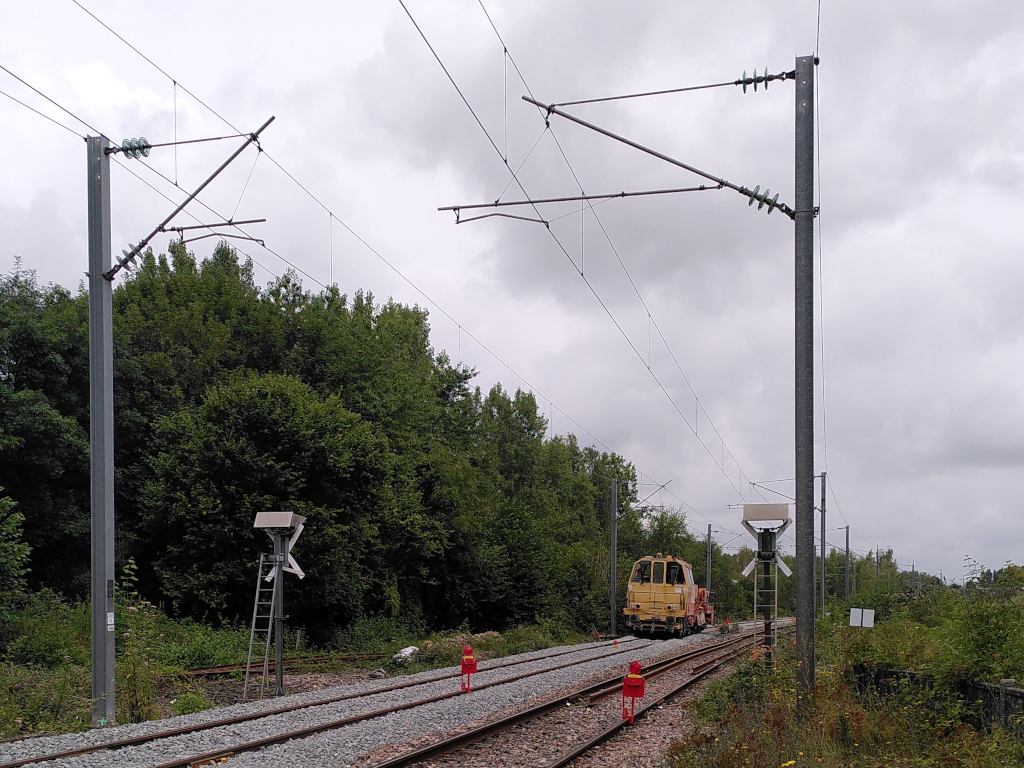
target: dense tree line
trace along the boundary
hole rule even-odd
[[[474,371],[431,348],[427,311],[331,288],[314,295],[289,274],[262,289],[254,283],[251,266],[223,243],[203,262],[179,247],[159,257],[151,253],[114,291],[117,563],[135,559],[141,592],[173,613],[217,624],[249,621],[256,559],[270,542],[251,526],[255,511],[288,508],[309,518],[297,555],[308,577],[290,589],[289,614],[317,638],[362,616],[401,616],[435,627],[459,625],[498,629],[543,617],[603,629],[608,621],[610,482],[618,481],[620,602],[633,558],[661,551],[690,558],[703,581],[705,545],[690,535],[678,513],[636,509],[636,472],[626,458],[580,445],[573,435],[546,437],[547,424],[531,392],[473,388]],[[72,597],[86,597],[89,583],[88,303],[85,291],[38,285],[33,273],[19,268],[0,279],[0,488],[0,570],[33,589],[48,587]],[[715,548],[714,575],[720,603],[742,614],[749,586],[739,582],[737,564]]]

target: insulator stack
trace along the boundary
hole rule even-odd
[[[134,259],[141,254],[142,244],[136,245],[129,244],[129,250],[122,249],[123,257],[116,257],[116,259],[122,268],[128,269],[130,270],[134,264]]]
[[[753,205],[755,201],[758,202],[758,210],[761,210],[766,204],[768,208],[767,214],[770,214],[774,208],[778,207],[779,192],[769,199],[771,193],[770,189],[766,189],[764,193],[760,193],[760,187],[758,184],[753,191],[748,193],[749,198],[748,207]]]
[[[137,159],[141,157],[147,157],[150,155],[151,145],[145,137],[122,140],[121,149],[124,157]]]
[[[758,90],[758,84],[763,84],[766,91],[768,88],[768,83],[776,80],[783,81],[794,77],[791,73],[784,72],[777,74],[769,74],[767,68],[765,68],[763,75],[759,75],[755,69],[749,78],[744,70],[743,77],[735,82],[736,85],[741,85],[745,94],[748,86],[752,85],[755,92]]]

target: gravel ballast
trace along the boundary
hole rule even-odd
[[[587,663],[485,690],[359,723],[306,738],[272,746],[258,752],[246,753],[228,761],[228,765],[236,768],[277,767],[308,765],[343,766],[351,765],[361,756],[387,744],[401,744],[431,733],[450,731],[467,723],[522,704],[535,697],[573,686],[589,676],[611,670],[625,670],[629,660],[648,658],[706,638],[693,637],[654,643],[637,648],[635,653],[594,660]]]
[[[597,671],[621,664],[626,656],[641,658],[667,649],[669,644],[656,644],[622,640],[624,648],[637,648],[636,654],[621,654],[486,690],[356,724],[332,732],[338,739],[316,736],[236,758],[230,763],[244,766],[246,757],[261,759],[261,764],[294,765],[298,761],[325,759],[336,764],[349,764],[360,754],[385,743],[400,743],[428,732],[447,729],[547,691],[556,690]],[[458,688],[458,679],[448,678],[409,688],[216,728],[131,747],[44,763],[48,766],[87,768],[94,766],[149,766],[191,755],[196,755],[292,730],[437,695]],[[443,674],[459,673],[457,666],[398,678],[367,681],[363,683],[237,705],[169,719],[0,745],[0,763],[41,756],[46,754],[221,720],[240,715],[270,710],[297,703],[314,703],[329,697],[357,693],[370,693],[400,681],[432,681]],[[571,653],[546,661],[546,656],[575,648],[570,646],[542,650],[494,660],[492,664],[523,660],[531,662],[489,672],[485,663],[473,681],[478,684],[573,661],[582,661],[607,654],[615,648],[590,642]],[[287,751],[304,742],[328,743],[329,754],[289,757]],[[283,750],[281,758],[272,757],[277,749]]]

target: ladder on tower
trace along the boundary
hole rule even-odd
[[[765,618],[762,614],[767,610],[767,620],[771,628],[771,637],[764,636],[762,643],[774,648],[777,642],[778,600],[778,573],[776,563],[771,563],[768,574],[763,574],[763,563],[759,562],[755,568],[754,605],[755,638],[760,629],[763,633]]]
[[[261,554],[259,563],[246,669],[245,682],[243,690],[243,701],[248,699],[251,669],[253,664],[254,649],[258,653],[262,648],[262,672],[259,685],[259,698],[262,699],[269,675],[269,654],[274,634],[274,614],[276,593],[274,581],[267,581],[273,573],[276,563],[275,556]]]

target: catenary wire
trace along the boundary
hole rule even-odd
[[[268,152],[264,151],[269,160],[283,172],[292,181],[312,199],[316,202],[365,246],[375,253],[379,258],[422,295],[426,298],[440,311],[450,320],[460,328],[460,331],[465,330],[453,317],[442,308],[434,302],[410,280],[374,249],[370,248],[369,244],[354,232],[345,222],[340,219],[286,169]],[[158,71],[175,84],[175,87],[181,87],[184,92],[188,94],[204,107],[235,131],[241,131],[237,127],[184,86],[179,83],[164,70],[138,49],[117,33],[108,25],[86,8],[77,0],[72,0],[75,4],[106,29],[150,64]],[[455,88],[496,152],[502,157],[502,154],[486,129],[444,65],[415,21],[408,9],[401,0],[399,0],[400,3],[426,44],[433,54]],[[592,285],[584,278],[588,286],[612,321],[637,355],[639,359],[643,362],[643,357],[626,335],[624,331],[594,289]],[[532,389],[540,395],[539,391],[535,388],[482,343],[472,334],[467,331],[467,335],[474,339],[479,345],[491,354],[509,370]],[[659,386],[666,395],[684,421],[689,427],[689,423],[682,411],[675,404],[671,396],[655,375],[654,379],[658,382]],[[549,230],[551,235],[565,256],[572,262],[571,258],[557,237]],[[521,79],[525,82],[521,72],[513,58],[509,53],[509,58]],[[727,479],[737,492],[742,498],[742,494],[725,472],[723,468],[719,465]],[[528,196],[515,174],[513,172],[513,178],[523,192],[524,196]],[[270,252],[277,256],[291,265],[291,264],[275,251],[265,246],[262,246]],[[718,463],[711,451],[704,447],[717,465]],[[314,278],[310,277],[315,282],[322,286],[323,284]],[[578,422],[570,418],[570,421],[579,426]],[[692,427],[689,428],[696,434],[696,430]],[[588,430],[584,430],[589,435],[593,436]],[[568,417],[561,409],[557,409],[561,412]],[[303,274],[307,274],[303,270],[299,269]],[[497,30],[495,27],[495,32],[497,35]]]
[[[86,137],[60,122],[11,95],[1,90],[0,94],[31,111],[43,118],[71,133],[79,138],[84,140]]]
[[[741,486],[746,474],[725,442],[710,416],[707,412],[685,374],[675,354],[657,323],[600,218],[591,204],[590,211],[597,221],[603,234],[653,325],[700,409],[704,413],[723,447],[739,471]],[[743,499],[743,493],[732,480],[724,466],[705,443],[698,433],[696,424],[690,425],[689,420],[650,367],[650,361],[645,362],[642,355],[626,334],[582,271],[578,269],[579,273],[641,362],[648,370],[675,409],[738,495]],[[533,97],[532,90],[482,1],[477,1],[528,93]],[[545,118],[545,124],[549,129],[557,147],[582,194],[585,194],[583,186],[549,122]],[[543,117],[543,111],[538,107],[539,112]]]
[[[723,446],[736,465],[740,473],[741,485],[745,474],[707,412],[685,374],[668,341],[646,303],[613,242],[602,221],[594,209],[594,205],[590,204],[590,210],[632,287],[653,324],[678,370],[700,409],[704,413]],[[521,71],[482,1],[477,0],[503,48],[508,56],[528,93],[533,97],[533,92]],[[584,188],[566,153],[546,118],[544,123],[549,127],[553,139],[560,153],[582,194],[584,194]],[[717,460],[697,433],[696,424],[691,430],[717,465]],[[537,107],[539,113],[543,116],[543,110]],[[720,470],[725,471],[722,466],[718,465]]]
[[[339,218],[315,195],[269,153],[264,148],[263,152],[271,162],[314,201],[324,209],[332,218],[340,223],[351,234],[379,258],[397,274],[425,298],[462,331],[466,331],[467,335],[518,378],[538,395],[543,397],[542,393],[537,390],[523,377],[494,352],[460,324],[446,311],[442,307],[432,300],[407,277],[377,251],[373,248],[349,226]],[[77,0],[72,0],[74,3],[108,31],[120,40],[174,84],[175,88],[180,88],[233,130],[241,132],[237,127],[191,91],[176,80],[149,58],[90,11]],[[467,100],[459,89],[457,85],[445,68],[440,59],[417,25],[417,29],[447,75],[480,126],[494,149],[501,155],[500,151]],[[589,282],[584,278],[588,286],[612,321],[642,362],[643,358],[639,351],[628,338],[623,330]],[[283,260],[298,271],[306,275],[319,285],[323,286],[322,282],[313,278],[272,249],[262,246],[269,252]],[[672,403],[684,422],[689,426],[687,418],[674,402],[671,396],[657,377],[654,377],[659,386]],[[594,435],[566,413],[560,407],[552,406],[576,426],[584,431],[592,438],[597,439]],[[715,458],[713,453],[705,446],[710,456],[720,468],[736,492],[742,497],[742,493]],[[565,256],[572,262],[571,257],[556,236],[551,232],[552,237]],[[517,64],[509,53],[509,59],[521,79],[525,81]],[[513,173],[514,180],[526,196],[526,193],[518,179]],[[398,0],[415,25],[415,21],[404,4]],[[607,449],[609,447],[602,441],[596,440]],[[692,431],[696,432],[693,427],[690,427]],[[730,456],[735,460],[730,451]]]

